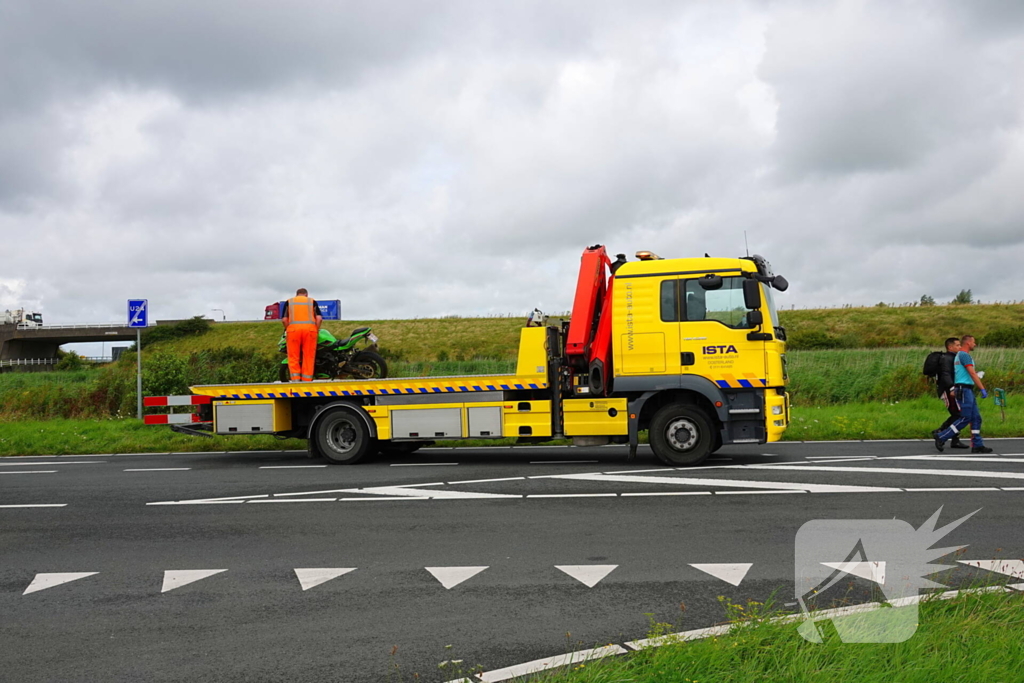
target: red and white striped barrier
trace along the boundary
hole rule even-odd
[[[198,423],[205,422],[199,415],[191,413],[185,413],[181,414],[159,415],[144,415],[144,424],[150,425],[153,424],[175,424]]]
[[[205,405],[212,403],[212,398],[208,396],[186,395],[188,396],[152,396],[143,398],[143,404],[147,407],[161,407]],[[145,425],[158,425],[181,424],[206,423],[210,420],[204,420],[196,413],[179,413],[178,414],[144,415],[143,420]]]
[[[189,396],[172,396],[144,397],[143,402],[144,406],[149,407],[184,406],[208,404],[212,402],[212,398],[209,396],[187,395]]]

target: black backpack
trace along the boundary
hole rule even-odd
[[[940,362],[944,352],[938,351],[934,351],[928,354],[924,362],[922,371],[924,375],[935,380],[938,377],[940,369]]]

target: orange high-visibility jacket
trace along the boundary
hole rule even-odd
[[[315,301],[309,297],[303,296],[297,296],[288,300],[288,310],[287,315],[289,319],[289,328],[293,325],[315,325],[315,317],[319,315],[319,311],[315,310]]]

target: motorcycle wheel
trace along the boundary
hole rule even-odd
[[[345,366],[345,372],[357,379],[382,379],[387,378],[388,374],[387,364],[384,358],[379,354],[372,351],[361,351],[354,356]]]

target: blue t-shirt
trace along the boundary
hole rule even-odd
[[[968,372],[965,366],[974,365],[973,359],[969,353],[960,350],[957,354],[954,360],[954,371],[955,375],[954,379],[956,384],[960,384],[974,386],[974,381]]]

